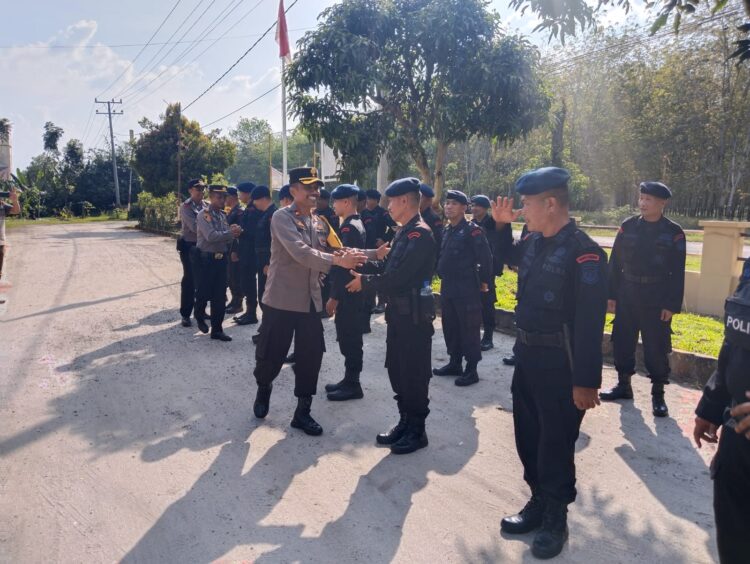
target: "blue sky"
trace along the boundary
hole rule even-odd
[[[145,43],[178,0],[130,0],[126,2],[84,0],[7,2],[3,9],[4,28],[0,45],[0,70],[6,86],[0,90],[0,117],[8,117],[13,124],[14,166],[24,168],[32,157],[42,151],[42,126],[48,119],[65,129],[64,142],[73,137],[84,140],[85,148],[106,146],[106,117],[94,114],[94,98],[122,97],[124,114],[113,119],[116,138],[126,139],[130,128],[139,133],[138,121],[145,116],[155,121],[168,101],[190,102],[217,78],[275,21],[279,0],[181,0],[155,39],[155,43],[165,42],[192,10],[197,10],[172,40],[176,41],[196,21],[195,25],[182,42],[188,42],[203,37],[206,41],[173,45],[151,45],[132,63],[142,46],[125,46]],[[278,50],[272,31],[227,77],[185,113],[205,125],[259,96],[280,81]],[[335,2],[329,0],[300,0],[287,15],[292,44],[315,25],[318,13]],[[214,125],[226,131],[242,116],[267,118],[275,129],[281,128],[280,95],[278,89],[237,114]],[[507,1],[493,1],[493,7],[500,12],[509,27],[528,33],[538,23],[531,16],[522,17],[506,8]],[[162,71],[162,76],[141,92],[137,91]],[[192,62],[216,38],[225,34],[223,38]],[[212,20],[218,21],[215,30],[204,34]],[[112,88],[106,88],[124,71]],[[192,47],[180,61],[175,59]],[[203,19],[196,17],[206,9]],[[546,37],[536,40],[546,44]],[[228,31],[245,14],[241,22]]]

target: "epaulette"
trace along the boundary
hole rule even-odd
[[[599,246],[588,234],[577,228],[572,232],[575,239],[582,249],[599,248]]]

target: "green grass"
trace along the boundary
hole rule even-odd
[[[672,342],[675,349],[717,357],[723,340],[723,322],[717,318],[688,313],[682,313],[674,316],[672,324],[673,333]],[[511,311],[516,307],[517,273],[510,271],[505,271],[502,277],[496,278],[496,307]],[[611,333],[613,315],[607,314],[605,330]],[[433,282],[433,291],[440,292],[440,280],[436,278]]]
[[[68,219],[62,219],[58,217],[45,217],[34,220],[30,219],[22,219],[11,217],[6,219],[6,227],[9,228],[34,225],[54,225],[80,223],[91,223],[109,221],[121,221],[127,219],[127,212],[123,210],[114,215],[103,214],[103,215],[84,217],[72,217]]]

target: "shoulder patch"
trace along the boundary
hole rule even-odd
[[[412,231],[407,234],[407,238],[411,240],[414,239],[420,238],[422,235],[419,231]]]
[[[340,229],[340,231],[343,233],[347,233],[351,230],[349,226],[345,226]]]
[[[684,233],[679,233],[673,237],[673,241],[675,242],[686,239]]]
[[[482,230],[478,228],[476,228],[471,232],[471,236],[474,237],[478,236],[482,234]]]
[[[588,262],[598,262],[602,259],[598,254],[592,253],[588,253],[580,256],[575,259],[578,264],[582,264]]]

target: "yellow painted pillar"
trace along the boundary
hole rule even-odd
[[[723,316],[725,298],[734,291],[741,271],[742,262],[737,259],[743,255],[744,239],[741,234],[750,228],[750,222],[739,222],[706,220],[699,223],[704,230],[701,270],[696,312],[705,315]]]

